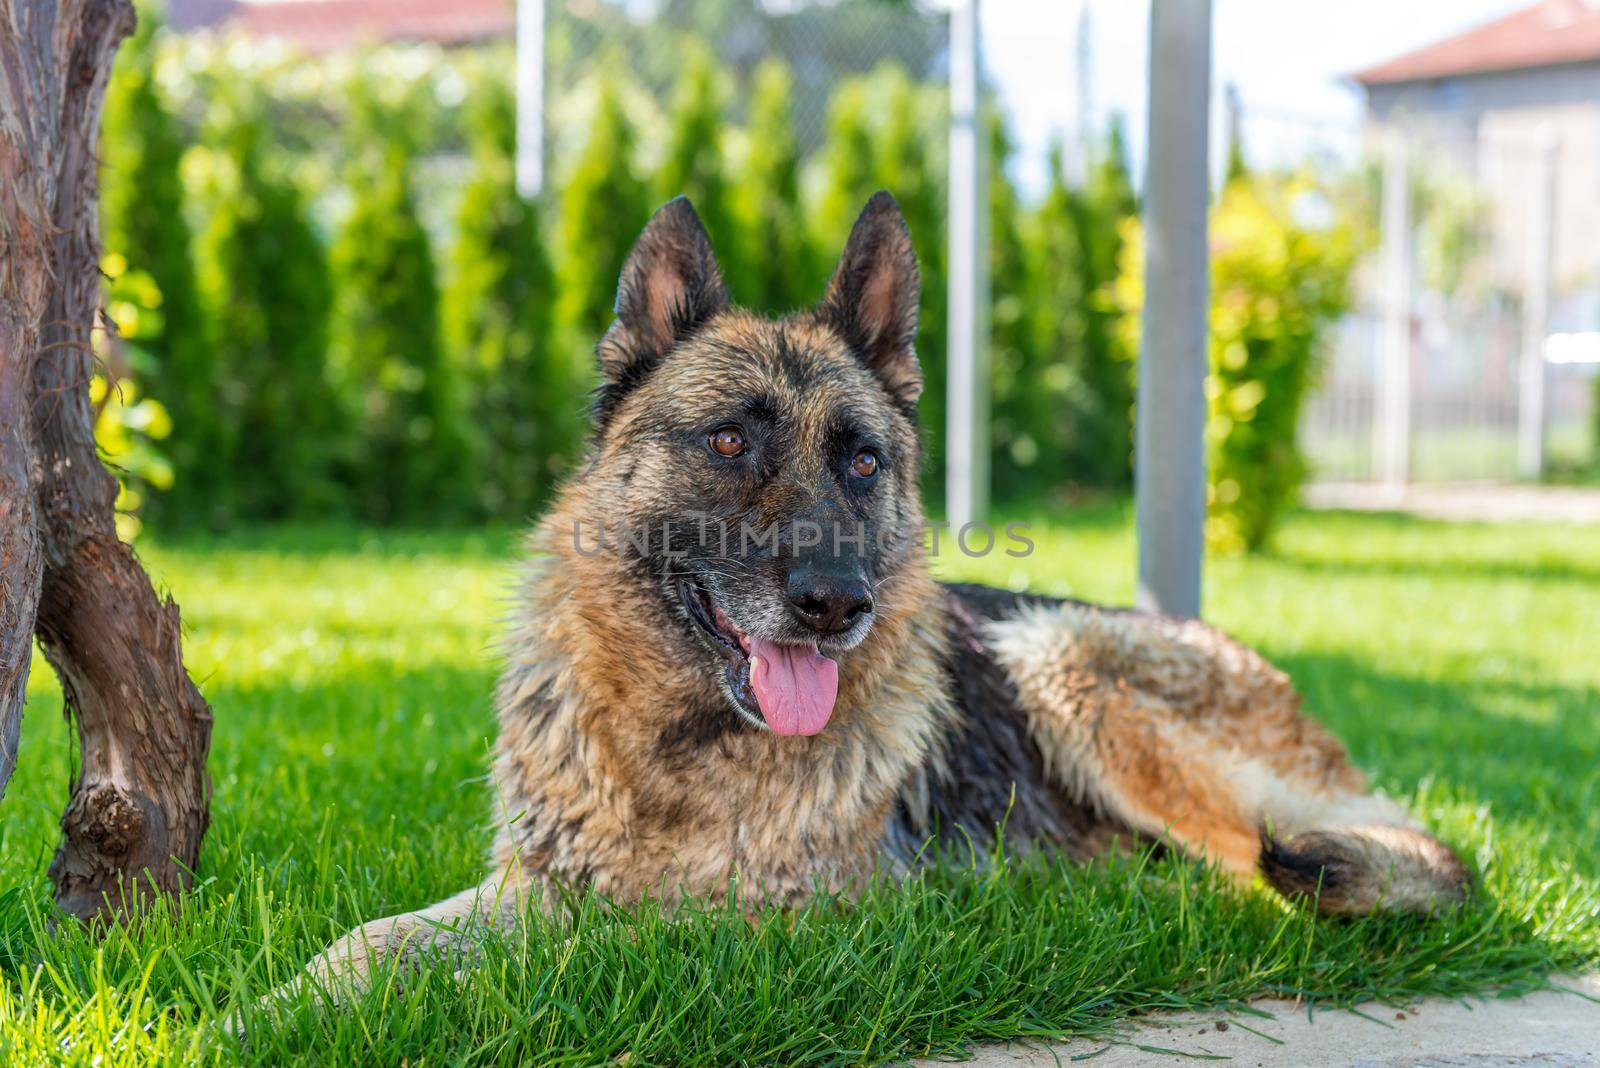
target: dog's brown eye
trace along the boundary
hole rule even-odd
[[[741,455],[746,449],[746,442],[743,432],[738,427],[728,426],[714,431],[709,438],[709,446],[720,455],[731,458]]]
[[[878,460],[874,452],[870,450],[861,450],[855,456],[852,462],[851,472],[859,478],[869,478],[876,474],[878,467]]]

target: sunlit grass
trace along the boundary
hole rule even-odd
[[[1089,1032],[1132,1010],[1289,992],[1333,1000],[1459,992],[1600,962],[1600,533],[1591,528],[1462,526],[1338,514],[1296,516],[1271,555],[1211,562],[1206,577],[1206,615],[1290,669],[1314,713],[1333,725],[1382,787],[1402,797],[1481,869],[1486,893],[1468,910],[1434,921],[1317,922],[1259,892],[1234,892],[1191,865],[1134,856],[1090,871],[1054,869],[1039,861],[974,874],[957,863],[910,886],[875,888],[862,903],[757,924],[713,911],[679,923],[586,911],[575,939],[543,931],[488,947],[482,965],[456,977],[446,969],[379,990],[353,1013],[299,1013],[297,1026],[257,1032],[248,1049],[206,1040],[206,1025],[293,972],[320,945],[357,922],[431,902],[477,881],[488,836],[487,766],[495,628],[515,573],[514,534],[380,534],[337,528],[250,533],[218,541],[142,545],[149,567],[184,605],[189,660],[216,710],[214,819],[194,896],[180,909],[97,941],[71,926],[50,932],[45,876],[73,758],[55,684],[41,664],[31,688],[19,770],[0,809],[0,1063],[558,1063],[831,1063],[887,1060],[987,1039]],[[940,558],[948,573],[1118,603],[1130,599],[1134,567],[1125,507],[1113,504],[1035,521],[1032,557]]]

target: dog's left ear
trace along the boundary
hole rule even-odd
[[[898,204],[890,193],[881,190],[871,198],[855,223],[840,260],[828,284],[821,309],[821,317],[837,330],[898,403],[910,409],[923,389],[922,373],[914,349],[920,293],[919,274],[911,239]]]
[[[708,236],[690,200],[680,195],[658,209],[634,244],[622,268],[614,309],[616,317],[596,348],[601,370],[608,382],[623,385],[639,380],[655,366],[673,344],[689,335],[729,305],[728,295]]]

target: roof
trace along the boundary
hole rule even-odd
[[[1595,0],[1541,0],[1543,1],[1353,74],[1352,79],[1363,87],[1480,73],[1541,67],[1600,59],[1600,3]]]
[[[369,43],[400,41],[429,41],[444,44],[462,44],[513,34],[515,22],[514,0],[288,0],[284,2],[236,4],[227,21],[230,26],[252,35],[291,39],[309,52],[327,52]]]

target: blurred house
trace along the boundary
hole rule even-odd
[[[1600,367],[1600,86],[1600,0],[1543,0],[1353,74],[1350,79],[1366,97],[1365,137],[1371,150],[1396,141],[1406,148],[1410,212],[1402,246],[1412,253],[1401,292],[1388,290],[1392,276],[1376,270],[1367,276],[1366,308],[1346,323],[1302,424],[1302,445],[1320,477],[1333,481],[1506,482],[1528,475],[1528,468],[1575,470],[1600,461],[1593,378]],[[1533,236],[1545,208],[1551,221],[1548,278],[1535,268]],[[1383,315],[1401,307],[1409,326],[1401,339],[1385,332]],[[1536,458],[1527,456],[1528,425],[1539,420],[1542,446]]]
[[[290,40],[309,53],[323,53],[364,44],[399,42],[432,42],[444,45],[464,45],[513,35],[516,13],[511,0],[285,0],[268,3],[244,3],[237,0],[168,0],[168,20],[179,31],[219,28],[237,29],[249,35]]]
[[[1584,298],[1556,309],[1551,329],[1593,329],[1600,312],[1592,292],[1600,270],[1600,102],[1600,0],[1546,0],[1358,72],[1351,79],[1365,92],[1368,122],[1374,133],[1396,125],[1412,136],[1414,157],[1424,166],[1459,166],[1490,202],[1495,220],[1494,274],[1498,282],[1515,289],[1526,270],[1528,218],[1537,192],[1536,159],[1545,138],[1556,143],[1554,288],[1575,298],[1577,288],[1590,291]],[[1561,322],[1568,316],[1586,321]]]

